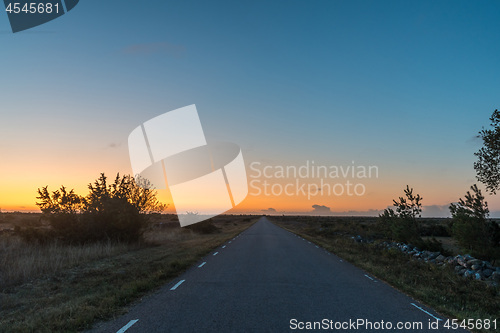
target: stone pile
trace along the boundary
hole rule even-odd
[[[433,252],[419,249],[416,247],[410,244],[391,242],[384,241],[379,245],[387,249],[396,249],[418,260],[438,265],[448,265],[454,268],[455,272],[460,275],[467,278],[472,278],[477,280],[486,281],[490,284],[497,286],[500,284],[500,267],[493,266],[490,262],[477,259],[468,254],[464,255],[450,256],[446,256],[438,252]],[[373,241],[365,240],[360,236],[352,237],[357,243],[370,243]]]
[[[493,267],[490,262],[477,259],[467,254],[465,255],[458,255],[454,257],[442,255],[440,252],[422,251],[412,245],[401,243],[395,243],[383,242],[382,245],[389,249],[394,248],[398,249],[402,252],[412,256],[416,259],[438,265],[449,265],[453,267],[456,273],[462,276],[481,280],[494,281],[497,285],[500,281],[500,267]]]

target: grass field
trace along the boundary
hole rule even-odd
[[[72,332],[87,329],[97,321],[109,319],[126,311],[128,306],[177,276],[213,249],[247,228],[259,218],[254,216],[221,216],[213,219],[213,225],[196,224],[194,229],[180,228],[175,215],[158,215],[153,218],[141,244],[101,243],[82,246],[70,246],[57,243],[45,246],[25,244],[16,234],[16,230],[27,226],[45,228],[38,214],[3,213],[0,220],[0,332]],[[440,312],[445,316],[463,319],[494,319],[500,317],[500,288],[491,288],[481,282],[465,279],[456,275],[452,270],[413,260],[398,251],[387,251],[372,244],[356,243],[349,237],[356,234],[368,239],[377,239],[376,217],[302,217],[272,216],[271,221],[318,244]],[[423,221],[427,238],[434,237],[440,241],[448,254],[458,254],[460,250],[452,238],[443,235],[444,219],[428,219]]]
[[[144,243],[131,245],[109,243],[78,246],[55,244],[44,246],[24,244],[12,231],[4,231],[0,236],[0,332],[70,332],[88,329],[96,321],[105,320],[124,312],[127,306],[175,277],[222,243],[232,238],[255,222],[255,217],[239,216],[221,216],[213,219],[213,224],[217,229],[205,234],[181,227],[172,215],[157,216],[145,234]],[[4,214],[0,228],[11,230],[17,226],[28,225],[42,227],[36,214]]]
[[[274,216],[269,219],[278,225],[299,235],[323,247],[366,271],[434,309],[446,316],[461,319],[500,319],[500,288],[489,287],[485,283],[460,277],[449,267],[442,267],[410,259],[410,257],[398,251],[387,250],[377,246],[377,242],[370,244],[354,242],[349,236],[359,234],[366,238],[376,237],[375,218],[298,217]],[[440,237],[447,242],[445,247],[450,252],[458,251],[456,244],[447,237]],[[492,332],[490,329],[479,332]]]

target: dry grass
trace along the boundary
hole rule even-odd
[[[354,217],[350,227],[347,219],[343,218],[338,221],[334,218],[326,219],[314,217],[303,218],[273,217],[273,222],[323,247],[368,272],[379,279],[385,281],[398,289],[447,316],[460,319],[495,319],[500,318],[500,288],[488,286],[482,282],[463,278],[454,273],[452,268],[439,266],[414,260],[399,251],[388,251],[374,244],[366,244],[354,242],[348,235],[363,233],[365,235],[375,234],[368,228],[361,228]],[[332,233],[325,231],[331,229],[339,231]],[[478,331],[475,332],[489,332],[486,330]],[[349,234],[348,230],[355,231]],[[334,225],[328,227],[328,223]]]
[[[54,243],[42,246],[35,244],[27,244],[13,232],[14,228],[33,227],[45,227],[40,220],[40,214],[32,213],[25,214],[21,213],[4,213],[0,227],[4,232],[0,234],[0,290],[16,285],[22,284],[36,279],[55,274],[62,270],[67,269],[93,261],[114,256],[145,247],[173,242],[185,241],[196,236],[192,231],[180,227],[175,215],[165,215],[153,218],[152,225],[144,234],[144,243],[138,244],[129,244],[112,242],[70,246],[70,245]],[[161,224],[161,228],[157,226]]]
[[[108,242],[104,243],[91,244],[83,246],[71,246],[54,243],[46,246],[42,246],[30,244],[26,244],[17,237],[13,236],[0,236],[0,290],[10,286],[25,283],[37,278],[56,273],[62,270],[86,263],[90,261],[108,257],[132,250],[137,249],[139,245],[120,244]]]
[[[1,269],[9,272],[11,283],[0,289],[0,332],[75,332],[90,328],[96,321],[108,319],[112,316],[122,313],[129,304],[166,283],[177,276],[222,243],[234,237],[255,222],[256,218],[235,216],[222,216],[213,220],[219,231],[212,234],[199,234],[178,226],[170,217],[162,216],[145,235],[146,243],[134,246],[114,244],[91,245],[76,247],[56,245],[46,247],[27,246],[14,238],[4,239],[0,250],[8,259],[2,259]],[[18,260],[19,264],[11,265],[12,260]]]

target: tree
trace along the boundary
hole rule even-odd
[[[156,212],[164,210],[166,206],[160,203],[156,197],[157,193],[149,181],[143,178],[135,178],[129,175],[121,177],[118,173],[112,184],[107,185],[107,178],[103,173],[95,182],[88,185],[90,192],[85,199],[85,206],[88,211],[99,211],[103,209],[103,204],[108,200],[113,198],[123,200],[127,202],[140,212],[145,213]]]
[[[488,259],[494,259],[497,255],[500,235],[500,231],[497,223],[488,219],[489,211],[487,203],[479,188],[475,184],[471,187],[471,191],[467,191],[464,199],[460,198],[458,203],[453,203],[449,206],[453,218],[451,227],[453,236],[461,246],[470,251],[476,256]]]
[[[408,185],[404,191],[405,197],[399,197],[398,201],[393,199],[393,205],[396,209],[389,208],[385,209],[383,214],[379,215],[379,220],[386,235],[395,241],[406,242],[421,243],[421,239],[419,235],[419,230],[416,218],[421,216],[422,206],[421,202],[422,198],[419,194],[413,195],[413,188],[410,189]]]
[[[496,191],[500,189],[500,112],[496,109],[490,118],[491,129],[483,129],[480,131],[478,136],[483,140],[483,146],[479,151],[474,154],[478,159],[474,164],[474,168],[476,171],[476,176],[478,180],[486,186],[486,190],[496,195]]]
[[[62,186],[60,189],[55,191],[50,194],[48,190],[48,186],[46,186],[41,189],[39,188],[37,191],[39,196],[36,198],[41,201],[36,203],[40,208],[43,213],[66,213],[70,214],[79,212],[82,208],[82,206],[85,202],[83,198],[78,195],[74,193],[74,190],[67,191],[66,187]]]
[[[88,185],[89,191],[88,195],[84,197],[75,194],[73,190],[69,191],[63,186],[59,189],[50,193],[47,186],[38,190],[37,204],[43,212],[43,218],[49,221],[52,228],[50,236],[55,239],[70,243],[81,243],[111,240],[133,242],[140,240],[148,219],[147,213],[162,211],[166,206],[157,200],[155,191],[148,181],[140,179],[137,181],[129,175],[122,176],[118,174],[112,184],[108,184],[106,175],[102,174],[95,182]]]

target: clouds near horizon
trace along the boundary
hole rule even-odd
[[[323,214],[321,215],[328,214],[328,215],[332,214],[331,208],[323,205],[319,205],[315,204],[316,205],[312,205],[313,210],[312,213],[315,214]]]

